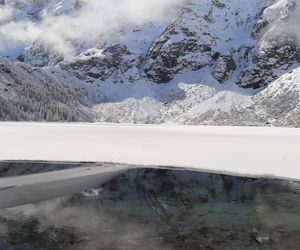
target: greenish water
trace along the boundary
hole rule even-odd
[[[78,249],[82,250],[99,249],[210,249],[268,249],[272,250],[281,249],[299,249],[300,243],[300,184],[296,182],[279,180],[246,178],[204,173],[186,170],[162,169],[150,169],[130,170],[102,186],[65,197],[60,197],[54,200],[7,209],[0,210],[0,249]]]

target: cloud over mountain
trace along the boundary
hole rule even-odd
[[[40,43],[49,49],[66,56],[71,55],[73,50],[72,42],[81,42],[87,40],[95,40],[117,28],[123,23],[139,24],[149,21],[155,21],[161,19],[169,9],[176,5],[180,4],[184,0],[154,0],[150,1],[146,0],[79,0],[51,1],[51,5],[48,1],[43,1],[35,2],[34,6],[37,10],[38,15],[35,20],[29,19],[25,13],[19,13],[18,6],[28,4],[29,1],[16,1],[7,1],[7,3],[0,6],[0,30],[0,49],[4,50],[13,44],[30,44],[34,42]],[[42,11],[41,5],[47,5]],[[39,13],[39,6],[41,11]]]

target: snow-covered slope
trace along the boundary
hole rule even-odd
[[[58,37],[51,34],[45,37],[44,31],[34,39],[24,39],[30,34],[25,31],[34,27],[34,32],[40,32],[41,28],[52,31],[56,18],[80,18],[80,14],[86,2],[79,0],[53,0],[34,1],[12,0],[0,2],[0,46],[0,120],[95,121],[141,123],[172,123],[195,124],[300,126],[299,92],[300,66],[300,47],[297,32],[293,30],[299,19],[299,8],[296,0],[194,0],[178,1],[164,13],[164,17],[137,23],[133,22],[123,22],[107,32],[90,37],[72,36],[63,41],[73,50],[70,54],[62,53],[62,44],[56,44]],[[27,24],[21,40],[14,32],[8,33],[9,29],[15,28],[19,32],[20,26]],[[54,22],[49,29],[49,20]],[[63,33],[60,39],[70,33]]]

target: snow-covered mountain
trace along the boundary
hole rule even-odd
[[[78,27],[78,34],[67,32],[57,25],[70,19],[74,22],[80,18],[87,2],[83,0],[43,0],[39,1],[27,0],[1,0],[0,9],[0,120],[90,121],[144,123],[171,123],[196,124],[300,126],[300,39],[297,23],[300,19],[300,9],[296,0],[194,0],[176,1],[165,10],[163,17],[136,22],[126,19],[106,29],[98,29],[98,25],[85,27],[91,35],[83,36],[82,27]]]

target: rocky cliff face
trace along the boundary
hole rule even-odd
[[[294,16],[297,9],[296,1],[276,1],[274,4],[266,8],[262,13],[256,25],[253,37],[258,43],[258,45],[251,53],[250,65],[243,69],[237,82],[241,87],[263,87],[268,85],[272,80],[276,79],[299,63],[300,59],[299,55],[300,49],[299,39],[288,29],[286,27],[288,20]]]
[[[162,21],[145,23],[141,25],[125,24],[96,40],[71,41],[74,48],[74,56],[68,58],[46,47],[39,41],[35,41],[31,44],[2,52],[7,59],[2,59],[2,65],[14,64],[17,69],[22,65],[35,72],[33,81],[42,84],[46,74],[50,83],[60,88],[78,89],[85,94],[75,97],[77,104],[70,104],[90,114],[80,117],[79,121],[89,116],[92,120],[123,122],[175,122],[193,124],[244,124],[249,125],[266,124],[299,126],[298,69],[300,61],[300,46],[298,36],[287,26],[296,23],[299,8],[295,0],[253,0],[249,1],[231,0],[187,0],[181,5],[171,10]],[[62,1],[52,0],[37,1],[2,1],[2,6],[14,6],[14,20],[29,20],[39,23],[45,15],[52,16],[71,15],[81,8],[82,2],[75,0]],[[7,75],[5,72],[1,74],[3,90],[0,95],[4,107],[8,105],[8,96],[24,96],[16,87],[7,86]],[[282,92],[280,84],[289,74],[295,82],[282,83],[284,89],[293,89],[293,93],[288,99],[285,95],[277,94]],[[282,108],[289,106],[289,118],[278,117],[280,112],[276,106],[278,102],[283,104]],[[26,115],[14,116],[20,119],[44,119],[33,114],[34,110],[28,109]],[[21,72],[14,71],[14,82],[23,77]],[[61,105],[60,100],[48,97]],[[8,119],[12,119],[10,115],[1,116]],[[269,93],[266,101],[265,93]]]
[[[149,78],[159,83],[168,81],[172,79],[179,73],[191,71],[196,71],[204,68],[214,76],[220,83],[224,83],[232,74],[237,68],[237,63],[240,68],[242,63],[237,60],[243,55],[236,55],[245,47],[250,47],[252,42],[250,38],[253,27],[258,17],[254,15],[250,17],[244,12],[249,11],[257,13],[261,7],[254,6],[250,6],[250,3],[244,3],[240,6],[236,1],[207,1],[192,1],[180,10],[177,18],[170,24],[162,35],[152,46],[149,51],[149,61],[147,62],[145,70]]]
[[[279,77],[288,70],[299,63],[299,41],[291,34],[274,31],[276,27],[281,25],[296,9],[296,1],[286,1],[281,3],[279,20],[268,17],[275,11],[269,1],[218,1],[206,0],[204,1],[188,1],[186,5],[180,9],[172,21],[158,37],[152,37],[152,44],[147,50],[136,53],[130,50],[127,44],[123,44],[121,39],[116,43],[106,43],[102,48],[101,57],[97,56],[86,61],[78,59],[68,65],[71,69],[79,71],[75,73],[98,79],[105,80],[112,76],[113,72],[119,76],[113,80],[118,82],[129,81],[134,81],[141,78],[158,83],[167,83],[182,73],[204,69],[210,73],[220,84],[229,80],[244,88],[259,88],[267,86],[271,81]],[[148,28],[144,27],[137,32],[142,32]],[[235,73],[234,77],[230,78]]]

